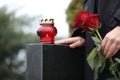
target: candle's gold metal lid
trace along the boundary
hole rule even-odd
[[[40,24],[54,24],[54,19],[41,19],[40,22]]]

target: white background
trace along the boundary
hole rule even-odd
[[[60,37],[68,37],[69,33],[68,28],[69,28],[67,23],[66,20],[66,10],[68,7],[71,1],[72,0],[0,0],[0,7],[4,6],[4,5],[8,6],[8,10],[10,11],[13,10],[17,10],[17,16],[23,15],[26,14],[30,16],[38,16],[38,17],[33,24],[32,26],[31,24],[32,28],[33,29],[30,29],[31,32],[36,33],[36,31],[38,28],[37,24],[38,26],[39,24],[39,20],[37,20],[43,18],[53,18],[55,23],[55,27],[56,27],[58,31],[57,36]]]

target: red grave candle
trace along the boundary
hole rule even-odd
[[[40,43],[47,43],[54,44],[54,38],[57,33],[57,30],[54,25],[54,19],[41,19],[40,22],[40,28],[38,28],[37,33],[40,38]]]

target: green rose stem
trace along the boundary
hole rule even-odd
[[[97,34],[100,40],[102,41],[102,38],[99,32],[98,28],[96,28],[95,31]]]
[[[102,38],[99,32],[98,27],[95,29],[95,31],[97,34],[97,35],[102,42]],[[120,80],[119,79],[115,73],[115,70],[113,74],[116,80]],[[111,59],[113,58],[109,58],[110,63],[113,64],[114,64],[113,60]],[[96,34],[95,33],[95,35],[96,35]],[[119,75],[119,72],[118,73]]]
[[[119,79],[115,73],[115,72],[114,70],[113,74],[116,80],[120,80]],[[113,58],[109,58],[110,63],[113,64],[114,64],[113,60],[111,59]]]

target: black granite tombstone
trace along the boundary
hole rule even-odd
[[[47,44],[41,44],[37,43],[39,44],[31,44],[27,45],[27,73],[26,71],[27,77],[26,75],[27,79],[28,80],[85,80],[83,79],[84,77],[84,55],[85,54],[81,53],[83,49],[78,48],[72,49],[68,47],[70,46],[64,45]]]

